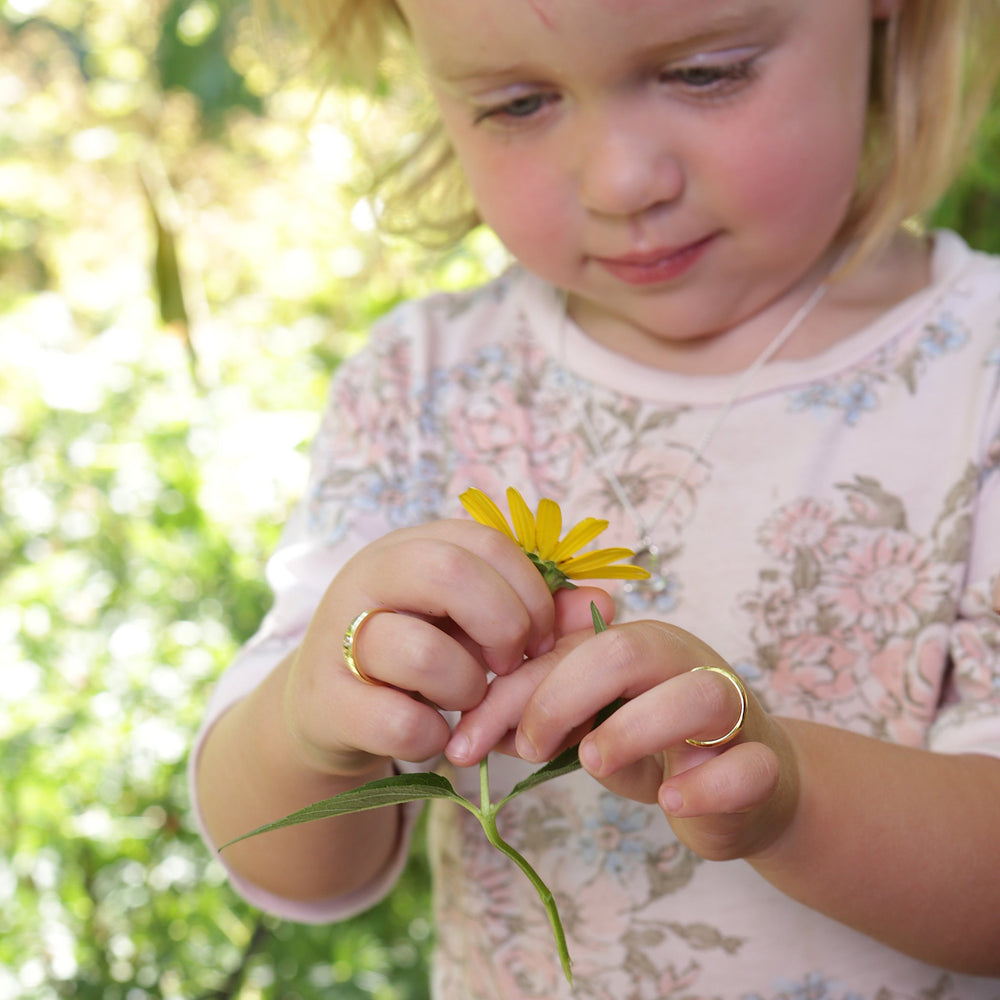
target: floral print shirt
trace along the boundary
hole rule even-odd
[[[971,251],[955,234],[936,233],[933,284],[817,357],[765,365],[726,418],[666,509],[660,508],[737,383],[731,376],[688,377],[646,368],[596,345],[564,317],[558,292],[517,268],[472,293],[442,295],[402,306],[377,325],[365,349],[338,370],[314,449],[312,478],[268,570],[276,602],[257,636],[219,683],[204,726],[261,679],[301,637],[329,580],[353,552],[390,529],[461,513],[456,497],[471,484],[498,498],[513,483],[530,503],[545,495],[558,501],[568,519],[602,516],[612,523],[600,543],[638,548],[640,532],[603,469],[612,469],[639,517],[652,524],[661,562],[650,583],[616,588],[619,621],[650,616],[669,620],[699,635],[731,662],[769,710],[912,746],[1000,756],[1000,619],[989,609],[992,578],[1000,564],[1000,261]],[[582,997],[598,1000],[999,1000],[1000,981],[961,977],[904,956],[783,896],[742,861],[704,862],[677,841],[659,809],[616,798],[581,771],[514,799],[501,814],[502,831],[553,889],[565,922],[576,982],[572,993],[563,978],[544,913],[530,884],[486,842],[474,818],[446,802],[433,804],[430,822],[438,943],[433,986],[439,1000]],[[343,920],[388,892],[406,857],[406,843],[380,882],[348,899],[300,905],[235,882],[255,904],[299,921]],[[529,773],[521,762],[499,757],[491,771],[496,793]],[[477,795],[478,770],[448,772],[462,794]]]

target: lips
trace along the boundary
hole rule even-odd
[[[593,257],[594,261],[615,277],[628,284],[637,286],[661,284],[677,279],[691,269],[702,257],[714,239],[714,234],[680,247],[660,248],[613,257]]]

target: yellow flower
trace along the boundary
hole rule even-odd
[[[604,531],[609,524],[606,520],[587,518],[577,524],[561,540],[562,514],[558,503],[548,498],[540,499],[536,515],[532,512],[518,491],[511,486],[506,491],[511,514],[512,529],[496,503],[480,490],[473,487],[466,490],[459,498],[464,508],[476,522],[501,531],[518,544],[539,570],[552,592],[562,587],[572,587],[571,579],[645,579],[650,575],[644,568],[619,562],[635,555],[632,550],[622,547],[599,549],[576,555],[578,551]]]

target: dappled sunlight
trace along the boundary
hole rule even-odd
[[[193,829],[184,777],[185,757],[214,681],[268,609],[263,564],[305,482],[308,446],[322,410],[330,372],[361,345],[372,320],[406,296],[469,286],[504,269],[509,258],[493,235],[478,229],[453,251],[436,254],[378,234],[379,204],[367,194],[375,159],[397,145],[419,100],[397,77],[385,80],[396,99],[381,113],[358,93],[316,90],[302,45],[276,26],[263,32],[245,5],[217,0],[0,0],[0,675],[0,1000],[195,998],[339,995],[414,1000],[427,996],[425,954],[431,937],[420,865],[387,903],[337,929],[294,926],[261,916],[234,895]],[[1000,186],[993,156],[974,168],[974,182],[947,203],[948,216],[975,245],[1000,250]],[[1000,115],[994,115],[987,141],[1000,142]]]

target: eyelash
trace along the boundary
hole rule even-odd
[[[657,79],[662,83],[675,83],[684,87],[695,96],[724,96],[729,89],[752,79],[756,71],[756,57],[749,57],[732,63],[681,66],[662,72]],[[495,106],[482,109],[477,112],[473,120],[475,126],[487,121],[511,125],[530,122],[547,106],[558,102],[559,95],[542,92],[529,94]]]
[[[546,106],[557,101],[558,97],[554,94],[538,93],[532,93],[495,106],[482,109],[474,116],[474,124],[478,125],[483,122],[489,120],[512,123],[529,121]]]
[[[752,79],[756,71],[756,57],[749,57],[732,63],[712,64],[693,64],[664,71],[659,78],[662,82],[678,83],[695,93],[710,93],[725,92],[729,87]]]

